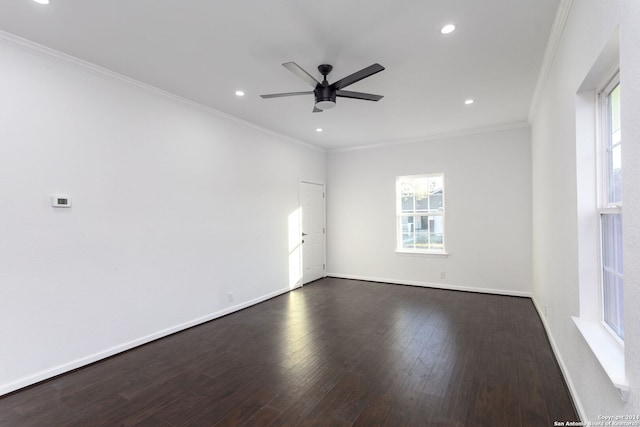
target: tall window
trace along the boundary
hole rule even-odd
[[[397,250],[401,252],[434,253],[444,253],[444,174],[435,174],[396,177],[397,234]]]
[[[600,207],[599,205],[600,224],[602,283],[603,320],[620,339],[624,339],[623,292],[623,258],[622,235],[622,203],[621,180],[622,163],[620,99],[620,87],[617,75],[601,94],[602,106],[602,145]]]

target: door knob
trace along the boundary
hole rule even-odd
[[[309,234],[306,233],[302,232],[302,236],[305,236]]]

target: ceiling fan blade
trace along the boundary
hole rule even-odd
[[[370,66],[363,69],[341,79],[335,82],[331,85],[337,90],[339,90],[343,88],[359,81],[374,74],[384,70],[385,68],[379,64],[375,63]]]
[[[315,92],[311,91],[307,91],[303,92],[294,92],[284,93],[270,94],[260,95],[261,97],[266,99],[269,98],[285,97],[292,96],[305,95],[312,94]]]
[[[314,107],[312,111],[314,113],[322,112],[324,111],[318,108],[314,105]]]
[[[286,68],[294,74],[300,78],[305,81],[314,88],[321,83],[311,75],[295,63],[293,62],[288,62],[281,64]]]
[[[378,95],[366,93],[349,91],[341,90],[336,90],[336,96],[341,97],[373,101],[378,101],[384,97],[382,95]]]

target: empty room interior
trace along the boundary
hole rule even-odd
[[[487,0],[163,1],[11,0],[0,4],[0,426],[112,425],[416,425],[453,426],[640,425],[640,33],[640,3],[636,0]]]

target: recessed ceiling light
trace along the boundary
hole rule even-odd
[[[321,128],[316,128],[316,132],[320,133],[321,132],[324,130]]]
[[[235,91],[235,95],[239,97],[241,97],[245,95],[245,92],[240,90],[236,90],[238,91]]]
[[[49,0],[33,0],[37,3],[45,5],[49,4]]]
[[[448,24],[444,26],[443,26],[441,30],[441,33],[444,34],[448,34],[454,31],[456,27],[452,24]]]
[[[474,103],[475,102],[474,99],[468,99],[464,101],[465,105],[469,105]]]

